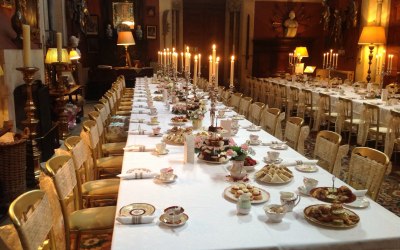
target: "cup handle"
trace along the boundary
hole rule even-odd
[[[295,205],[296,207],[299,203],[301,199],[301,197],[299,194],[297,197],[297,203],[296,201]]]

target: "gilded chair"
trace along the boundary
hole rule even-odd
[[[314,105],[313,100],[313,93],[311,90],[307,89],[302,89],[302,93],[304,101],[304,107],[301,107],[305,110],[304,111],[300,111],[300,113],[303,113],[302,117],[309,120],[308,124],[311,128],[313,127],[313,123],[315,119],[316,113],[317,115],[318,106]]]
[[[360,118],[355,118],[354,115],[353,105],[353,101],[350,99],[339,97],[339,102],[337,106],[338,112],[338,116],[336,124],[336,132],[340,134],[342,133],[342,131],[348,132],[348,144],[350,144],[352,135],[355,131],[358,131],[361,120]]]
[[[27,250],[49,249],[54,250],[63,249],[65,242],[57,242],[54,237],[52,230],[53,226],[52,216],[51,215],[52,211],[47,194],[41,190],[33,190],[22,194],[12,202],[9,208],[9,216],[17,231],[23,248]]]
[[[249,109],[252,102],[252,98],[250,97],[242,97],[240,101],[239,112],[239,114],[244,115],[247,119],[249,115]]]
[[[335,132],[327,130],[323,130],[318,133],[316,139],[315,147],[314,148],[313,157],[318,160],[318,165],[322,167],[329,172],[332,173],[335,165],[336,159],[342,138],[342,136]]]
[[[300,103],[300,90],[298,87],[290,86],[290,94],[288,99],[287,100],[287,108],[286,115],[291,116],[299,116],[297,111]]]
[[[233,108],[235,112],[239,112],[240,102],[243,95],[242,93],[237,93],[239,92],[232,94],[229,101],[229,106]]]
[[[115,177],[116,175],[121,173],[122,164],[123,160],[123,156],[111,156],[105,157],[102,155],[101,146],[99,142],[99,139],[96,121],[88,120],[83,123],[83,130],[81,134],[82,139],[86,141],[90,148],[93,158],[94,164],[95,178],[97,179]]]
[[[225,89],[222,94],[221,101],[227,106],[229,106],[229,101],[231,94],[231,93],[229,89]]]
[[[300,117],[289,117],[286,122],[285,131],[284,135],[283,140],[287,142],[287,145],[291,147],[296,150],[298,145],[300,134],[301,128],[304,122],[304,119]]]
[[[354,188],[357,189],[368,189],[367,193],[373,200],[377,199],[380,189],[381,185],[390,162],[388,156],[384,153],[375,149],[370,148],[366,147],[357,147],[352,150],[349,166],[349,170],[346,182]]]
[[[278,139],[282,139],[282,133],[281,122],[283,121],[285,114],[280,112],[282,111],[281,110],[277,108],[265,108],[262,113],[261,118],[260,126],[267,132],[272,135],[278,138]]]
[[[377,150],[379,145],[380,146],[384,145],[384,141],[388,128],[385,126],[381,124],[380,113],[380,108],[379,106],[367,103],[363,104],[365,111],[365,118],[368,129],[368,133],[367,140],[374,141],[375,141],[375,147]]]
[[[400,113],[399,111],[391,110],[390,113],[391,113],[391,117],[388,126],[388,130],[385,137],[385,144],[384,151],[386,155],[390,158],[391,158],[394,150],[398,151],[399,150],[400,142]]]
[[[95,175],[94,170],[93,159],[91,156],[89,146],[78,136],[70,136],[65,141],[65,145],[70,152],[74,162],[77,178],[81,184],[78,188],[80,188],[85,207],[91,207],[100,206],[104,204],[110,204],[115,205],[116,203],[120,181],[116,178],[96,180],[94,178]]]
[[[329,95],[325,93],[319,93],[318,107],[317,109],[314,127],[313,126],[313,130],[318,131],[319,131],[320,125],[323,124],[327,124],[327,130],[329,130],[331,125],[335,123],[337,119],[338,114],[337,112],[333,112],[332,108],[330,95]]]
[[[255,102],[251,104],[249,110],[249,120],[253,123],[257,125],[261,124],[260,123],[261,115],[263,108],[264,110],[265,104],[260,102],[259,102]]]
[[[59,156],[56,156],[47,161],[43,170],[52,179],[58,195],[64,221],[66,244],[68,248],[71,244],[71,234],[77,235],[74,249],[79,249],[81,235],[87,234],[112,233],[116,208],[115,206],[107,206],[82,209],[82,195],[79,188],[80,184],[80,180],[76,176],[75,168],[73,160],[70,156],[63,155]]]

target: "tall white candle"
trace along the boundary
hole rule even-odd
[[[164,56],[163,60],[164,58],[164,65],[167,65],[167,53],[165,50],[163,54]]]
[[[193,84],[196,85],[197,81],[198,64],[198,57],[196,54],[194,57],[194,69],[193,80]]]
[[[212,80],[213,68],[212,70],[213,64],[212,57],[210,54],[209,59],[209,82],[211,86],[212,82]]]
[[[57,32],[56,34],[57,54],[57,61],[60,62],[62,61],[62,34],[59,32]]]
[[[190,76],[191,68],[191,55],[192,54],[188,53],[188,70]]]
[[[198,74],[201,75],[201,54],[198,54]]]
[[[234,58],[235,58],[232,54],[231,58],[230,73],[230,85],[233,86],[234,74]]]
[[[219,59],[220,61],[219,57],[216,58],[215,67],[215,79],[216,79],[215,83],[215,87],[218,87],[218,75],[219,63]]]
[[[30,26],[28,25],[24,25],[22,26],[23,30],[23,63],[24,67],[31,67],[31,56],[30,31]]]
[[[181,52],[181,70],[183,73],[184,69],[184,54],[185,53]]]
[[[325,52],[323,55],[323,68],[325,68],[325,64],[326,54]]]
[[[212,46],[212,56],[213,68],[212,66],[213,72],[211,73],[215,74],[214,69],[215,71],[216,56],[216,46],[214,43]]]
[[[333,66],[333,51],[331,48],[330,53],[329,65],[332,66]]]
[[[339,54],[337,52],[336,54],[336,69],[338,66],[338,58]]]

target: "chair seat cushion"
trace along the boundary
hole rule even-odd
[[[120,143],[125,142],[125,144],[127,140],[127,136],[121,136],[123,135],[119,136],[114,134],[107,133],[109,134],[106,134],[106,141],[109,143]]]
[[[121,105],[118,107],[118,111],[131,111],[132,110],[132,106]]]
[[[115,178],[113,179],[104,179],[92,181],[85,182],[82,186],[82,194],[85,195],[101,195],[118,194],[120,180]]]
[[[133,108],[130,108],[129,112],[128,110],[122,111],[120,110],[116,111],[116,115],[123,116],[130,116],[131,114],[131,109]]]
[[[101,207],[89,208],[75,211],[70,214],[69,223],[70,221],[70,229],[81,230],[104,229],[112,229],[114,224],[114,220],[116,211],[116,206],[107,206]]]
[[[126,142],[118,142],[114,143],[106,143],[102,145],[102,150],[104,154],[108,155],[112,154],[113,155],[117,155],[115,154],[122,155],[124,151],[123,147],[124,148],[126,146]]]
[[[386,127],[379,127],[379,133],[384,134],[386,134],[388,130],[388,128]],[[377,132],[377,127],[370,127],[369,130],[374,131],[372,132]]]
[[[117,168],[121,169],[122,168],[123,156],[111,156],[109,157],[104,157],[97,160],[97,167],[100,168]]]
[[[132,101],[122,100],[121,99],[120,106],[127,106],[131,107],[133,104],[133,102]]]

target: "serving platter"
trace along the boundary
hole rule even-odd
[[[347,195],[347,194],[341,191],[341,188],[346,187],[344,186],[338,188],[335,188],[333,191],[332,187],[319,187],[315,188],[310,191],[310,196],[311,196],[321,201],[327,202],[330,203],[351,203],[355,201],[357,197],[352,193]]]
[[[336,229],[347,229],[355,227],[359,222],[360,219],[358,215],[354,212],[348,209],[344,208],[343,209],[347,215],[354,219],[355,223],[349,225],[344,223],[342,224],[336,224],[332,222],[324,222],[317,219],[311,216],[310,215],[313,208],[316,208],[320,206],[327,206],[324,204],[315,204],[317,205],[312,205],[305,208],[303,212],[304,212],[304,215],[305,219],[319,226],[321,226]]]
[[[267,202],[270,198],[270,193],[265,190],[261,188],[257,187],[256,188],[260,190],[262,196],[260,200],[251,200],[251,203],[254,204],[258,204]],[[236,202],[238,201],[238,198],[234,195],[236,194],[231,193],[231,187],[233,186],[228,186],[230,187],[225,188],[224,192],[224,196],[229,199]]]

